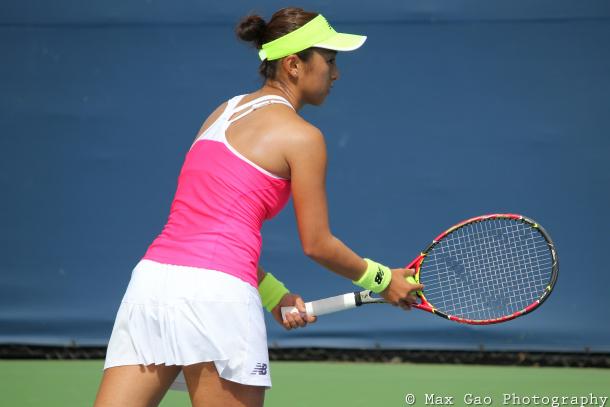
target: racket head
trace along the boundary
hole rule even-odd
[[[415,279],[425,285],[424,291],[417,294],[422,301],[416,307],[457,322],[478,325],[493,324],[508,321],[537,309],[546,300],[553,289],[558,277],[558,259],[554,244],[545,229],[532,219],[516,214],[490,214],[472,218],[459,223],[443,232],[415,259],[407,267],[416,269]]]

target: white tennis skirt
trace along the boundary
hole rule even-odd
[[[260,297],[256,288],[238,278],[222,272],[198,268],[163,264],[148,260],[141,260],[134,269],[128,287],[118,311],[108,346],[104,369],[126,365],[145,365],[158,364],[182,366],[213,361],[220,376],[227,380],[248,385],[271,387],[265,322]],[[187,390],[182,372],[171,387],[178,390]]]

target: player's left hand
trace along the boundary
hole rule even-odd
[[[304,327],[309,323],[315,323],[318,317],[306,315],[306,308],[303,299],[299,295],[291,293],[287,293],[280,301],[276,307],[272,309],[272,314],[275,320],[287,330],[288,330],[300,327]],[[286,320],[283,320],[281,314],[281,307],[296,307],[300,313],[286,313]]]

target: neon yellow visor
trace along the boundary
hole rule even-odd
[[[261,60],[274,60],[282,58],[289,55],[297,53],[311,47],[315,47],[338,51],[351,51],[360,47],[366,40],[367,36],[341,33],[336,32],[322,15],[319,15],[298,29],[272,41],[264,44],[259,52],[259,56]]]

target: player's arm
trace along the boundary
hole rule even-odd
[[[329,224],[325,183],[327,163],[326,147],[322,133],[312,125],[303,125],[298,132],[293,133],[295,140],[291,145],[286,155],[291,175],[291,183],[295,212],[299,234],[303,250],[306,255],[327,268],[351,280],[358,280],[367,267],[366,262],[332,234]]]
[[[264,278],[266,273],[262,266],[258,265],[257,272],[257,279],[259,285]]]
[[[299,234],[304,253],[318,263],[332,271],[353,281],[358,281],[369,267],[368,263],[332,234],[329,223],[325,182],[327,165],[326,147],[322,133],[314,127],[308,124],[292,133],[294,138],[287,149],[286,158],[290,168],[293,199]],[[394,305],[404,305],[408,309],[413,299],[408,297],[409,292],[420,288],[405,282],[404,277],[414,272],[403,269],[393,269],[390,274],[391,282],[381,294],[388,301]]]

